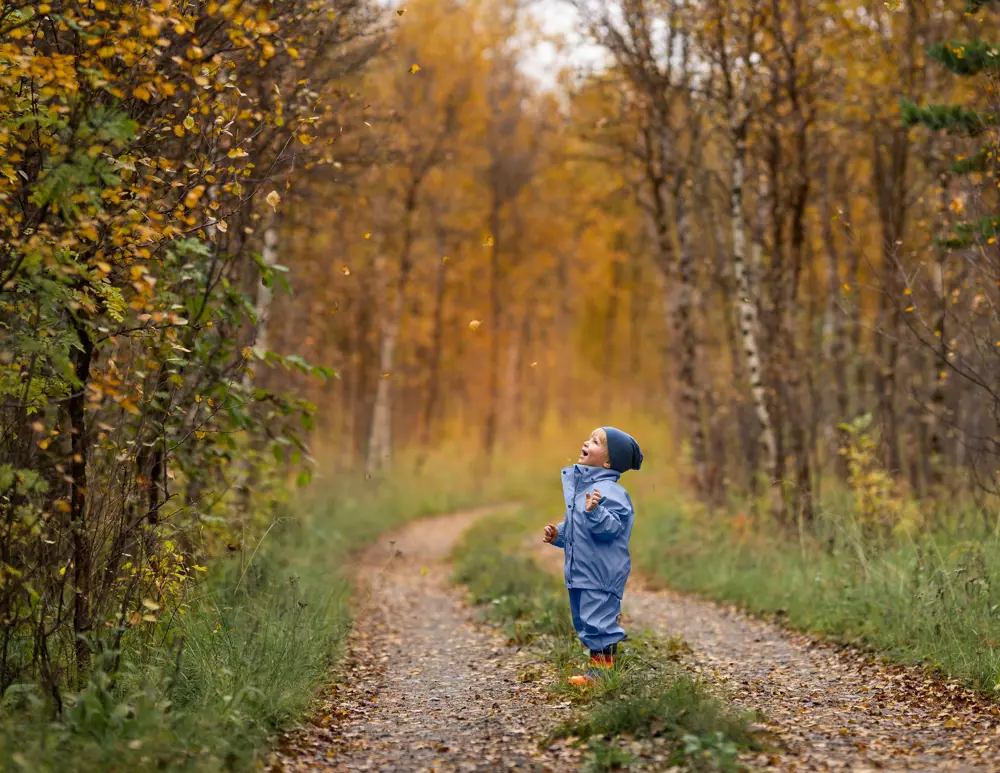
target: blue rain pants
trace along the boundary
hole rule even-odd
[[[626,633],[617,621],[621,611],[621,599],[612,593],[596,590],[568,588],[572,618],[575,628],[582,643],[593,652],[600,652],[624,639]]]

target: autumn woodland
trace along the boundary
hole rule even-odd
[[[532,496],[510,476],[527,466],[550,478],[594,426],[618,421],[656,440],[638,485],[651,504],[666,493],[723,544],[767,539],[769,555],[863,557],[846,572],[868,583],[872,560],[923,539],[978,543],[976,609],[997,609],[989,574],[1000,569],[995,533],[1000,467],[1000,249],[998,244],[999,6],[991,0],[571,0],[545,7],[513,0],[416,0],[393,7],[373,0],[4,0],[0,8],[0,720],[0,762],[15,769],[106,769],[234,770],[253,763],[273,733],[300,718],[345,634],[347,581],[338,574],[355,548],[405,519],[454,506]],[[975,635],[976,669],[934,651],[938,666],[980,689],[997,673],[998,642]],[[552,41],[556,64],[541,75],[525,64],[549,36],[545,15],[571,20],[572,37]],[[322,606],[301,596],[335,577],[339,596]],[[676,564],[651,541],[646,565]],[[339,546],[317,553],[322,529],[335,529]],[[227,747],[205,757],[206,738],[225,736]],[[308,508],[310,527],[285,528]],[[891,653],[896,645],[877,636],[867,643]],[[714,585],[709,595],[748,601]]]

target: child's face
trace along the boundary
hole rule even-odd
[[[598,428],[593,431],[590,436],[583,444],[577,463],[582,465],[599,467],[610,468],[610,462],[606,434],[603,428]]]

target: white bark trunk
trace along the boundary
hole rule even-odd
[[[269,324],[273,293],[271,289],[261,282],[258,288],[256,303],[257,323],[255,342],[255,349],[262,352],[267,350],[269,342]],[[278,263],[278,255],[279,225],[276,217],[272,216],[264,233],[264,243],[261,255],[262,261],[266,267],[270,268]]]
[[[759,318],[757,302],[748,274],[746,263],[746,227],[743,203],[743,190],[745,178],[745,138],[738,138],[732,169],[731,192],[731,209],[734,275],[737,289],[740,328],[750,389],[761,431],[760,439],[764,452],[765,469],[770,481],[774,482],[777,465],[777,451],[773,426],[766,399],[762,373],[762,363],[757,338],[759,327]]]

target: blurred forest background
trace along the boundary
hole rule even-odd
[[[427,481],[444,459],[468,461],[483,481],[540,458],[557,438],[568,455],[594,425],[620,421],[640,439],[656,437],[648,467],[711,509],[731,504],[756,530],[807,537],[829,502],[847,499],[859,529],[872,542],[925,531],[957,511],[992,531],[1000,446],[1000,247],[996,243],[1000,48],[993,45],[1000,9],[990,0],[571,0],[544,11],[568,16],[596,55],[593,66],[552,70],[542,82],[523,67],[545,31],[536,8],[510,0],[414,0],[392,9],[371,0],[55,0],[5,3],[0,8],[0,682],[7,712],[82,710],[87,722],[150,676],[122,678],[124,666],[158,669],[177,706],[230,706],[231,689],[207,687],[223,656],[204,649],[202,683],[189,674],[204,583],[218,582],[234,594],[205,617],[204,637],[224,629],[239,591],[268,587],[254,561],[263,540],[316,468],[310,447],[322,452],[321,472],[360,482]],[[384,505],[359,540],[414,512]],[[267,728],[283,723],[294,701],[271,706]],[[365,512],[354,498],[341,518]],[[294,606],[274,600],[276,620]]]

